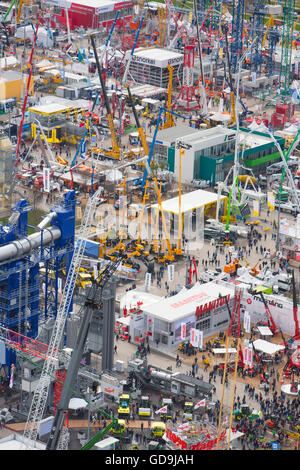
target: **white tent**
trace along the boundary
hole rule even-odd
[[[269,327],[262,326],[258,326],[257,328],[260,334],[264,336],[272,336],[273,334]]]
[[[258,339],[253,342],[255,349],[264,353],[271,355],[279,351],[284,350],[285,347],[283,345],[275,344],[269,342],[264,340]]]
[[[86,400],[79,398],[72,398],[69,403],[68,409],[74,410],[83,409],[81,408],[86,408],[87,404]]]
[[[123,177],[123,174],[118,170],[109,170],[105,172],[107,180],[112,182],[116,181],[120,181]]]

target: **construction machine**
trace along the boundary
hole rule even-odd
[[[94,53],[96,64],[98,74],[101,85],[103,98],[107,113],[107,117],[109,125],[110,132],[112,137],[112,147],[108,149],[104,149],[103,152],[104,155],[110,158],[117,159],[121,159],[122,155],[121,149],[120,149],[115,129],[109,101],[108,97],[101,67],[95,43],[94,35],[90,35],[90,38]]]

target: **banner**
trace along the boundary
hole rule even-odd
[[[253,203],[253,215],[254,217],[258,217],[260,213],[260,202],[258,200],[254,200]]]
[[[169,265],[168,266],[168,278],[169,282],[175,281],[174,280],[174,276],[175,268],[173,264]]]
[[[194,409],[198,409],[200,407],[204,407],[206,403],[206,399],[204,399],[195,404]]]
[[[275,209],[275,196],[272,192],[268,192],[267,200],[267,204],[271,211],[274,211]]]
[[[186,339],[186,323],[181,323],[181,339],[184,340]]]
[[[11,373],[10,377],[9,388],[12,388],[13,386],[14,377],[15,367],[13,363],[11,366]]]
[[[199,335],[198,348],[202,349],[203,347],[203,331],[198,330],[199,333],[197,334]]]
[[[219,105],[219,110],[218,108],[219,113],[222,113],[223,111],[224,103],[224,99],[222,98],[220,98]]]
[[[191,343],[193,347],[197,347],[198,345],[198,331],[200,331],[194,328],[191,328],[190,333],[190,343]]]
[[[243,355],[244,360],[244,364],[248,366],[248,367],[252,367],[253,355],[253,350],[251,345],[247,344],[246,345],[244,348]]]
[[[85,137],[81,145],[81,158],[84,159],[86,158],[86,140]]]
[[[93,273],[94,279],[97,279],[98,275],[98,272],[97,265],[94,265],[93,268]]]
[[[245,332],[250,333],[251,326],[251,322],[250,315],[248,311],[245,311],[244,314],[244,326]]]
[[[150,288],[151,286],[151,273],[149,273],[147,272],[145,276],[145,286],[146,288]]]
[[[167,413],[167,406],[165,406],[161,408],[155,412],[156,414],[163,413]]]
[[[46,167],[44,167],[43,170],[43,182],[44,192],[50,192],[50,168]]]

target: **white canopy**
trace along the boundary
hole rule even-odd
[[[68,409],[75,410],[79,409],[86,408],[87,404],[86,400],[79,398],[72,398],[69,403]]]
[[[263,326],[258,326],[257,328],[260,334],[264,336],[272,336],[273,334],[269,327]]]
[[[218,196],[217,194],[212,192],[199,189],[182,195],[181,198],[181,214],[217,202]],[[164,212],[169,212],[175,214],[179,214],[179,196],[166,200],[162,202],[162,208]],[[158,209],[158,204],[155,204],[150,207]],[[221,195],[219,200],[223,200],[227,196]]]
[[[116,320],[116,322],[120,323],[124,325],[129,326],[130,322],[130,316],[126,316],[128,317],[121,317]]]
[[[226,347],[222,348],[217,348],[212,350],[214,354],[225,354],[226,352]],[[227,352],[230,354],[236,353],[237,352],[236,348],[228,348]]]
[[[284,349],[284,346],[278,344],[274,344],[264,340],[258,339],[253,342],[253,344],[256,350],[264,352],[264,353],[272,355],[273,354],[279,351]]]

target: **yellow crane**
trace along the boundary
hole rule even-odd
[[[173,81],[173,75],[174,67],[172,67],[168,62],[167,68],[169,71],[168,93],[167,104],[167,110],[171,110],[172,99]],[[162,129],[166,129],[172,127],[174,127],[175,124],[173,115],[170,113],[166,113],[166,121],[161,127]]]

